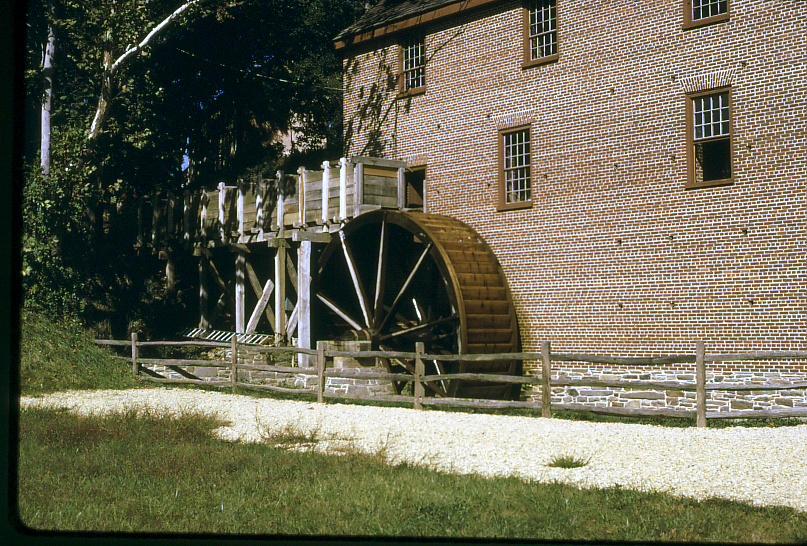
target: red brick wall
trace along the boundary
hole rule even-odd
[[[516,304],[525,349],[536,350],[543,339],[551,340],[555,349],[621,354],[693,351],[695,339],[704,339],[708,351],[807,349],[807,40],[807,2],[776,0],[732,0],[730,21],[682,31],[682,0],[634,1],[559,0],[560,61],[522,70],[522,21],[519,1],[508,2],[427,29],[427,93],[397,102],[387,89],[387,75],[394,74],[398,51],[394,40],[349,52],[345,62],[345,120],[351,153],[370,153],[426,165],[429,211],[454,216],[473,226],[491,245],[507,274]],[[687,191],[685,92],[721,83],[732,84],[735,182],[732,186]],[[533,206],[528,210],[497,212],[497,129],[526,122],[531,123]],[[373,119],[378,117],[383,146],[365,147]],[[807,370],[807,362],[786,367]]]

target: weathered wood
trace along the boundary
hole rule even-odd
[[[386,221],[382,221],[380,234],[378,258],[377,257],[376,279],[375,294],[373,304],[373,328],[378,328],[382,318],[384,292],[386,283],[387,259],[389,240],[389,236],[386,225]]]
[[[324,161],[322,164],[323,173],[321,187],[321,220],[322,224],[326,224],[328,222],[329,218],[328,214],[329,210],[330,188],[331,166],[329,161]],[[326,231],[325,227],[322,231]]]
[[[176,272],[175,263],[172,254],[169,252],[167,256],[165,269],[166,281],[166,289],[168,293],[174,293],[176,290]]]
[[[271,279],[267,279],[266,283],[261,291],[260,296],[245,328],[245,333],[254,333],[257,327],[262,313],[266,311],[268,307],[268,303],[274,288],[274,284]],[[267,317],[274,332],[275,321],[273,313],[267,313]]]
[[[399,167],[397,171],[397,208],[403,210],[406,206],[406,171],[405,167]]]
[[[359,394],[333,393],[325,391],[324,398],[355,400],[400,403],[411,404],[413,401],[413,397],[404,395],[378,394]]]
[[[706,377],[706,372],[704,358],[705,352],[704,343],[700,340],[696,344],[696,408],[697,417],[696,420],[696,427],[707,427],[706,416],[706,393],[705,389]]]
[[[349,173],[348,174],[349,164],[348,159],[343,157],[339,159],[340,165],[339,206],[339,213],[338,220],[344,220],[347,216],[347,184]]]
[[[316,375],[317,371],[311,368],[302,369],[297,367],[287,366],[266,365],[252,364],[239,364],[237,369],[242,370],[278,373],[292,375],[308,375],[306,376]]]
[[[541,353],[507,353],[485,354],[469,354],[424,354],[424,359],[428,360],[447,361],[484,362],[514,360],[540,360],[542,357]]]
[[[139,358],[138,360],[141,365],[179,366],[205,367],[216,368],[225,368],[232,365],[228,362],[219,361],[215,360],[193,359],[175,359],[153,358]]]
[[[715,411],[707,412],[706,417],[709,419],[726,419],[730,418],[749,419],[776,418],[786,418],[807,417],[807,407],[803,408],[788,408],[761,410],[745,410],[723,411]]]
[[[314,389],[308,388],[291,388],[265,384],[263,385],[238,382],[235,387],[247,389],[267,391],[285,394],[302,395],[315,395]]]
[[[379,167],[384,167],[392,169],[397,169],[401,167],[405,167],[406,163],[404,161],[366,156],[352,156],[350,159],[355,163],[360,163],[364,165]]]
[[[286,289],[286,269],[287,249],[283,247],[277,247],[274,263],[275,276],[274,301],[274,311],[276,327],[275,328],[275,336],[277,341],[283,340],[286,328],[287,320],[285,309]]]
[[[243,182],[239,180],[238,187],[237,208],[237,212],[238,232],[240,236],[243,236],[245,232],[245,190]]]
[[[361,379],[368,379],[392,381],[402,381],[406,382],[413,381],[413,375],[402,373],[392,373],[372,370],[372,368],[366,370],[358,368],[330,368],[325,373],[326,377],[338,378]]]
[[[299,301],[295,305],[289,317],[286,330],[286,337],[289,338],[293,337],[294,332],[298,325]]]
[[[226,347],[229,345],[224,342],[219,342],[203,340],[181,341],[156,340],[154,341],[140,341],[136,344],[140,347],[157,346],[169,347],[174,346],[178,347],[181,346],[210,347]]]
[[[200,315],[198,327],[201,328],[206,329],[210,328],[210,322],[208,312],[208,304],[209,291],[207,283],[207,270],[208,258],[204,254],[199,257],[198,269],[199,279],[199,313]]]
[[[550,384],[551,376],[551,346],[549,341],[544,341],[542,344],[542,348],[541,352],[542,356],[541,390],[542,398],[542,417],[548,418],[551,417],[551,388]]]
[[[680,417],[692,417],[695,413],[690,410],[667,408],[636,408],[614,407],[591,406],[583,404],[560,403],[552,405],[555,410],[568,411],[577,411],[603,414],[627,416],[657,416]]]
[[[119,346],[127,346],[131,345],[131,341],[120,340],[96,339],[95,338],[94,343],[98,345]]]
[[[424,385],[422,381],[422,378],[425,374],[424,362],[422,357],[425,347],[423,342],[415,342],[416,351],[414,381],[414,409],[422,409],[423,400],[425,397]]]
[[[295,307],[296,313],[297,345],[301,348],[311,349],[311,290],[313,249],[311,241],[302,241],[298,249],[297,282],[297,303]],[[305,354],[298,354],[298,367],[310,367],[315,363]]]
[[[354,289],[363,317],[365,325],[369,328],[370,324],[369,304],[362,280],[360,276],[351,250],[347,243],[344,231],[339,231],[339,236],[344,256],[352,282]]]
[[[790,390],[803,389],[807,388],[807,382],[795,382],[784,384],[764,384],[762,385],[750,383],[707,383],[705,387],[707,391],[718,390],[743,391],[769,391]]]
[[[224,384],[210,381],[187,379],[178,379],[159,377],[140,376],[142,377],[140,379],[156,383],[169,384],[190,384],[203,385],[215,388],[220,388],[229,387],[229,384]]]
[[[579,378],[581,379],[560,379],[551,381],[551,386],[580,386],[603,387],[642,388],[642,389],[653,388],[667,390],[695,391],[696,387],[694,383],[688,383],[672,381],[627,380],[616,379],[612,380]]]
[[[230,378],[230,382],[233,387],[235,387],[237,380],[238,354],[238,347],[237,336],[233,336],[231,339],[231,355]]]
[[[276,353],[280,354],[283,353],[292,353],[299,354],[299,353],[311,355],[316,355],[316,350],[306,349],[297,347],[287,346],[255,346],[250,348],[250,352],[267,353],[271,354]]]
[[[132,370],[135,377],[139,375],[138,352],[138,336],[137,332],[132,332],[131,337],[131,354]]]
[[[238,251],[235,261],[235,315],[235,325],[236,333],[245,333],[245,272],[246,256],[242,251]]]
[[[297,194],[298,216],[298,223],[305,226],[307,220],[306,213],[306,186],[308,175],[307,169],[303,166],[298,168],[298,189]]]
[[[354,205],[353,216],[355,217],[360,215],[362,211],[361,207],[364,202],[364,165],[361,163],[357,163],[354,169]]]
[[[429,397],[422,401],[422,405],[433,406],[466,407],[470,408],[491,409],[519,408],[528,409],[542,409],[542,405],[540,402],[524,401],[516,401],[494,400],[473,399],[446,397]]]
[[[584,362],[608,364],[632,366],[654,366],[678,363],[691,363],[696,361],[694,355],[674,355],[659,357],[616,357],[597,355],[570,353],[552,353],[551,357],[553,361],[580,361]]]
[[[413,352],[391,351],[330,351],[331,350],[325,352],[329,358],[338,357],[345,357],[361,359],[362,358],[388,358],[407,359],[412,360],[416,358],[417,353]],[[433,360],[430,355],[423,354],[422,357],[425,360]]]
[[[227,239],[227,235],[225,227],[226,223],[225,212],[225,208],[226,194],[227,190],[224,182],[220,182],[218,185],[218,216],[221,242],[226,243]]]
[[[326,367],[325,344],[323,341],[318,341],[317,344],[316,369],[317,373],[317,400],[320,404],[324,402],[325,380]]]
[[[516,384],[531,384],[535,385],[543,383],[541,377],[531,376],[519,376],[499,374],[473,373],[445,373],[447,374],[426,375],[420,380],[426,383],[431,382],[454,380],[458,380],[476,382],[490,382]]]
[[[704,356],[704,360],[710,362],[745,361],[756,360],[807,359],[807,351],[755,351],[757,352],[742,353],[708,354]]]
[[[341,318],[347,322],[350,326],[356,330],[362,330],[362,327],[334,302],[322,294],[317,292],[317,298],[321,301],[333,311]]]
[[[148,368],[141,366],[140,369],[140,375],[142,378],[144,373],[147,376],[149,376],[157,378],[165,378],[162,375]]]
[[[330,233],[326,231],[324,232],[316,232],[308,230],[297,230],[292,233],[292,241],[297,242],[302,242],[304,241],[322,243],[329,243],[332,237]]]

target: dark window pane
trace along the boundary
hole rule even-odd
[[[695,144],[695,152],[700,179],[705,182],[731,178],[731,170],[730,139],[715,140],[717,141],[698,143]]]

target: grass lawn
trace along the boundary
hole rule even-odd
[[[698,501],[618,489],[583,491],[567,485],[537,485],[515,480],[452,475],[406,465],[387,466],[382,455],[372,456],[349,453],[340,457],[284,450],[284,442],[270,439],[264,444],[232,444],[214,439],[210,432],[218,425],[214,419],[191,415],[175,418],[134,414],[87,418],[53,410],[27,409],[20,412],[19,513],[23,522],[34,529],[150,532],[231,533],[262,534],[493,537],[594,540],[762,542],[807,542],[807,514],[784,508],[757,508],[723,500]]]

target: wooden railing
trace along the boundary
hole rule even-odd
[[[427,354],[422,343],[417,343],[415,352],[369,351],[340,351],[326,350],[324,342],[318,342],[316,350],[293,347],[248,346],[250,353],[280,354],[285,353],[304,354],[316,357],[316,367],[310,368],[238,363],[239,347],[243,346],[235,335],[230,343],[203,341],[138,341],[137,334],[132,334],[132,340],[95,340],[100,345],[131,346],[132,373],[150,381],[179,384],[199,384],[216,387],[237,387],[289,394],[314,395],[319,403],[326,398],[356,399],[411,404],[416,410],[427,406],[440,406],[495,409],[512,408],[535,409],[544,417],[551,417],[553,409],[578,411],[627,416],[648,416],[695,417],[697,427],[706,427],[707,419],[807,417],[807,408],[706,412],[706,391],[724,390],[737,391],[772,391],[807,389],[807,381],[793,382],[783,385],[766,385],[726,382],[706,383],[706,363],[741,361],[799,360],[807,359],[807,351],[767,351],[744,353],[706,354],[703,342],[697,342],[695,353],[657,357],[618,357],[588,354],[552,352],[550,342],[543,342],[541,352],[490,354]],[[551,402],[551,386],[597,386],[630,389],[658,389],[696,392],[695,409],[659,408],[628,408]],[[582,362],[623,366],[657,366],[682,363],[695,363],[695,380],[691,382],[640,380],[568,379],[551,379],[552,362]],[[493,382],[541,386],[541,401],[514,401],[425,396],[426,383],[451,380],[488,383]],[[425,360],[477,362],[510,360],[537,361],[541,362],[541,374],[532,376],[519,376],[478,373],[452,373],[425,375]],[[327,378],[353,378],[413,382],[413,395],[374,394],[366,395],[330,393],[325,390]],[[180,347],[185,346],[231,349],[230,360],[143,358],[138,354],[141,347]],[[316,376],[316,388],[294,388],[246,383],[238,380],[238,370],[270,372],[282,374]],[[327,361],[336,357],[359,359],[402,359],[415,361],[414,373],[399,373],[351,368],[328,368]],[[187,371],[185,367],[228,368],[230,380],[226,383],[206,381]],[[167,378],[149,369],[147,365],[161,365],[181,375],[183,379]]]

